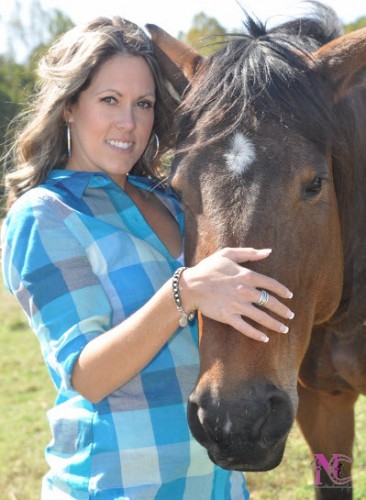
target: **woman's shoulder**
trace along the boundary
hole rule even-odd
[[[35,212],[39,215],[52,209],[57,211],[57,207],[67,205],[71,198],[74,198],[84,190],[86,185],[89,180],[90,175],[86,173],[72,172],[61,170],[52,170],[41,184],[30,189],[19,197],[13,204],[8,213],[8,217],[14,217],[29,212]]]
[[[19,214],[25,213],[32,210],[33,207],[38,204],[42,204],[44,202],[43,189],[39,187],[36,187],[31,189],[24,193],[18,198],[15,201],[8,210],[6,218],[13,217]]]
[[[53,210],[48,206],[45,198],[44,191],[41,187],[37,187],[31,189],[19,197],[13,204],[6,215],[1,228],[1,244],[4,262],[8,262],[13,261],[18,263],[16,267],[20,267],[22,259],[26,263],[26,257],[31,249],[37,247],[39,240],[39,229],[40,225],[49,226],[48,223],[39,222],[49,214],[52,214]]]
[[[6,218],[17,216],[28,213],[33,213],[36,208],[44,207],[47,208],[57,195],[52,191],[45,186],[44,185],[40,185],[29,190],[20,196],[12,205],[7,213]]]
[[[18,233],[27,229],[29,231],[32,226],[34,231],[38,226],[47,227],[55,224],[59,225],[65,216],[65,204],[62,195],[45,184],[43,184],[29,190],[20,196],[12,205],[5,216],[2,227],[2,233],[9,235],[14,232]]]

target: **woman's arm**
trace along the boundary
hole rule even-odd
[[[112,327],[113,306],[86,256],[84,249],[65,223],[62,206],[42,194],[40,198],[21,205],[17,212],[5,221],[3,235],[3,272],[6,285],[19,301],[28,316],[33,329],[40,341],[43,355],[57,387],[73,388],[92,402],[97,402],[125,383],[146,366],[172,335],[178,326],[180,317],[173,298],[171,278],[137,311],[119,324]],[[263,288],[280,297],[289,297],[289,291],[275,280],[249,270],[238,264],[267,257],[270,252],[265,250],[243,249],[223,249],[181,273],[180,286],[183,305],[186,312],[197,308],[206,316],[231,325],[240,332],[254,339],[266,341],[267,337],[248,323],[242,318],[250,318],[260,326],[281,332],[285,326],[254,305],[258,300],[260,293],[258,289]],[[278,316],[289,318],[290,311],[272,295],[266,307]]]
[[[92,340],[85,346],[75,364],[72,376],[72,383],[75,389],[92,402],[99,401],[125,383],[146,366],[168,340],[179,325],[179,315],[173,297],[171,279],[141,308],[114,328]],[[242,249],[238,248],[222,250],[204,260],[197,265],[184,271],[181,277],[181,292],[184,309],[188,312],[197,308],[205,315],[222,322],[228,323],[242,333],[256,340],[268,341],[267,337],[244,320],[243,315],[256,321],[261,325],[279,332],[286,330],[284,325],[253,305],[258,299],[259,293],[257,288],[265,288],[281,297],[289,298],[291,295],[287,288],[272,279],[239,266],[239,262],[258,260],[267,257],[270,252],[266,250]],[[291,311],[271,295],[267,306],[271,311],[287,319],[291,318]]]

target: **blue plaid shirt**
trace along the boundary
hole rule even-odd
[[[179,328],[156,356],[138,375],[97,404],[90,403],[76,392],[71,385],[71,375],[74,363],[84,346],[92,339],[115,326],[137,310],[166,282],[181,263],[173,257],[148,224],[129,196],[103,173],[75,172],[55,169],[44,184],[27,192],[12,207],[2,227],[3,270],[6,286],[15,296],[28,316],[31,327],[39,339],[43,356],[58,393],[55,406],[47,413],[53,437],[45,452],[50,469],[43,481],[42,496],[43,500],[80,499],[116,499],[216,500],[248,498],[243,473],[221,470],[209,460],[206,451],[191,437],[186,418],[186,402],[198,372],[197,324]],[[183,216],[179,203],[170,191],[164,191],[148,179],[129,176],[129,181],[140,189],[153,191],[175,217],[183,233]]]

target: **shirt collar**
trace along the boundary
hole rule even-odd
[[[89,172],[55,169],[50,172],[46,180],[46,184],[51,184],[56,186],[60,185],[67,189],[71,193],[75,196],[79,198],[83,196],[85,190],[93,179],[99,178],[98,180],[103,182],[103,179],[106,184],[112,182],[107,175],[102,172]],[[99,186],[100,188],[100,181]]]

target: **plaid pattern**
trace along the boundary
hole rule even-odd
[[[181,327],[142,372],[98,404],[90,403],[73,390],[70,379],[74,363],[83,347],[92,339],[122,321],[142,306],[182,263],[172,257],[127,194],[104,174],[56,170],[51,173],[45,184],[31,190],[16,201],[3,225],[3,272],[6,285],[20,302],[39,341],[45,361],[58,393],[55,406],[47,413],[53,437],[45,452],[50,469],[43,482],[42,498],[46,500],[71,499],[155,499],[178,500],[239,499],[248,497],[243,474],[221,470],[209,460],[206,451],[191,437],[186,419],[186,401],[198,374],[197,324]],[[148,179],[129,176],[129,182],[142,189],[153,191],[176,217],[183,234],[183,215],[178,202],[170,191],[164,191]]]

